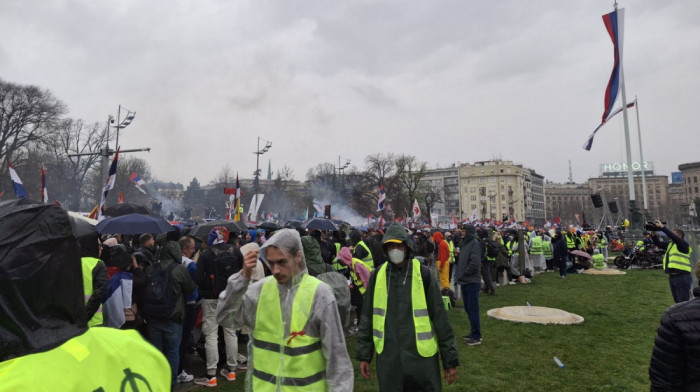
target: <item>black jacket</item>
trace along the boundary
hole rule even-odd
[[[695,299],[679,303],[668,308],[662,317],[653,348],[649,370],[649,376],[651,383],[650,391],[654,392],[663,391],[700,391],[700,288],[695,288],[693,292]]]
[[[553,244],[553,257],[555,261],[561,262],[565,260],[568,252],[566,238],[562,236],[557,236]]]
[[[225,289],[225,284],[215,287],[217,270],[215,261],[216,257],[214,253],[210,248],[202,252],[198,261],[195,273],[195,283],[197,284],[200,298],[209,299],[217,299],[219,294]],[[243,265],[243,256],[239,248],[225,243],[221,243],[210,247],[222,251],[231,250],[234,258],[236,258],[235,262],[236,266],[233,273],[240,271]]]

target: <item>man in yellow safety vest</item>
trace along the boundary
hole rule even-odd
[[[388,227],[382,241],[383,249],[389,260],[372,273],[365,297],[362,319],[358,333],[357,351],[362,377],[371,378],[370,363],[376,351],[377,355],[377,374],[380,391],[404,390],[441,391],[440,360],[447,385],[453,383],[457,373],[456,368],[459,364],[459,357],[452,329],[449,324],[437,281],[431,277],[429,269],[413,258],[414,252],[413,244],[404,227],[396,222]]]
[[[666,227],[660,221],[656,220],[655,223],[659,231],[662,231],[670,240],[663,242],[656,236],[652,237],[653,242],[661,249],[665,249],[666,252],[663,258],[663,269],[669,276],[670,289],[675,303],[687,301],[690,299],[690,293],[692,282],[691,272],[693,267],[690,257],[692,249],[684,238],[684,232],[679,229],[670,230]]]
[[[230,277],[226,288],[219,298],[217,313],[217,323],[236,329],[247,327],[253,331],[249,345],[249,362],[253,364],[246,374],[246,390],[311,391],[353,391],[353,370],[346,348],[342,325],[333,293],[326,284],[308,274],[300,237],[297,231],[290,229],[278,230],[259,250],[250,251],[244,256],[243,269]],[[257,264],[258,256],[268,265],[272,275],[250,285],[251,272]]]

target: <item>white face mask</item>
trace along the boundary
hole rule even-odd
[[[388,257],[391,262],[395,264],[399,264],[403,262],[404,261],[405,253],[403,250],[397,249],[392,249],[388,251]]]

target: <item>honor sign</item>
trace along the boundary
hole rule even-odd
[[[600,167],[601,175],[604,177],[616,177],[626,175],[628,168],[627,163],[614,162],[616,163],[609,163],[601,164]],[[653,162],[646,161],[644,162],[632,162],[632,169],[635,175],[641,175],[641,171],[644,169],[645,175],[653,175]]]

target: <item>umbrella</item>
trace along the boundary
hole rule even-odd
[[[287,221],[284,225],[285,228],[292,228],[297,229],[302,228],[303,222],[298,220],[290,220],[292,221]]]
[[[105,233],[112,234],[130,234],[153,233],[162,233],[175,230],[173,226],[171,225],[163,218],[133,213],[116,217],[107,218],[96,225],[97,231],[101,234]]]
[[[573,255],[582,257],[586,259],[591,259],[591,255],[586,252],[579,250],[575,250],[570,253]]]
[[[98,221],[94,219],[92,219],[82,215],[79,213],[71,211],[68,211],[68,215],[73,218],[75,218],[89,223],[94,226],[98,223]]]
[[[104,215],[108,216],[113,217],[121,216],[129,214],[134,214],[151,215],[151,212],[144,206],[140,204],[131,202],[124,202],[112,206],[106,209]]]
[[[257,225],[258,228],[263,229],[267,231],[273,231],[277,230],[281,228],[278,224],[277,224],[273,222],[267,221]]]
[[[322,218],[312,218],[306,221],[305,221],[302,227],[308,230],[334,231],[338,231],[338,226],[330,220]]]
[[[79,218],[69,214],[69,217],[74,234],[77,238],[81,238],[90,236],[94,236],[97,242],[98,233],[94,225],[90,223],[86,220]]]
[[[226,228],[230,232],[243,232],[248,230],[248,229],[244,222],[239,221],[219,220],[215,220],[199,225],[193,226],[188,234],[194,237],[205,240],[213,228],[220,226]]]

